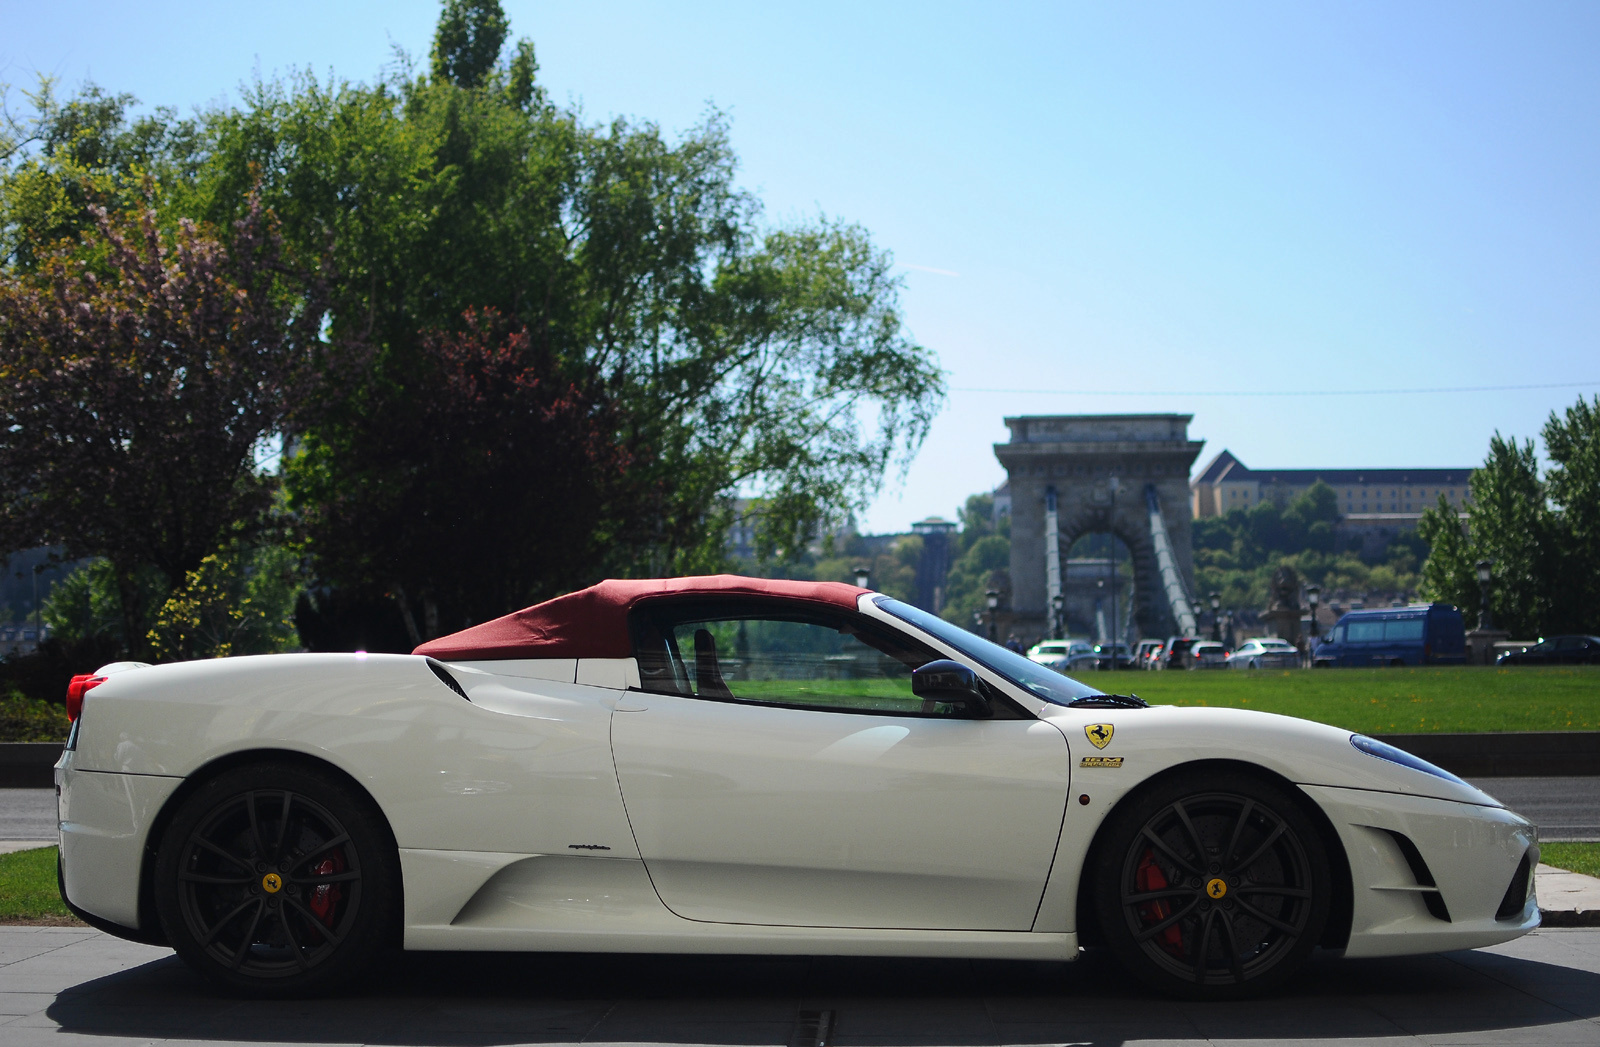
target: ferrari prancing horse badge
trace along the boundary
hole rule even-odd
[[[1097,749],[1104,749],[1111,740],[1115,727],[1111,724],[1101,723],[1085,726],[1085,732],[1088,739]]]

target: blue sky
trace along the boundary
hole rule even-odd
[[[869,531],[898,530],[1002,479],[989,445],[1006,437],[1005,414],[1183,411],[1206,447],[1197,466],[1225,447],[1255,467],[1466,466],[1482,461],[1491,432],[1535,436],[1548,414],[1600,389],[1600,292],[1600,5],[1451,3],[1073,4],[543,4],[507,1],[513,32],[535,40],[545,86],[597,120],[629,114],[681,131],[714,105],[729,112],[743,173],[777,222],[824,213],[862,222],[904,267],[906,324],[949,373],[952,396],[903,484],[890,484],[862,522]],[[396,46],[425,57],[438,7],[434,2],[128,3],[0,0],[0,79],[25,87],[41,71],[186,109],[232,97],[250,76],[300,67],[371,79]],[[1242,391],[1365,395],[1217,396]],[[1488,386],[1482,393],[1416,391]]]

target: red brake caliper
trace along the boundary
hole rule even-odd
[[[1155,861],[1152,849],[1147,849],[1141,859],[1136,871],[1136,887],[1141,892],[1163,890],[1169,886],[1169,882]],[[1154,900],[1141,906],[1139,912],[1147,924],[1156,924],[1168,918],[1172,908],[1166,900]],[[1180,921],[1164,929],[1158,936],[1168,952],[1180,957],[1183,952],[1183,941]]]
[[[310,894],[308,906],[323,924],[331,928],[336,905],[342,898],[342,888],[340,884],[322,884],[315,887]],[[336,851],[312,868],[312,876],[324,876],[333,875],[344,871],[346,867],[342,854]]]

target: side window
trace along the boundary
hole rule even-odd
[[[1351,622],[1348,626],[1348,638],[1351,643],[1378,642],[1382,640],[1384,635],[1384,623],[1381,619],[1374,621],[1361,621]]]
[[[953,717],[961,713],[952,703],[925,701],[912,693],[912,669],[941,656],[908,638],[857,617],[726,601],[687,601],[655,607],[648,605],[636,614],[633,630],[644,690],[714,700],[852,712]]]
[[[1425,622],[1419,618],[1386,621],[1384,629],[1384,639],[1389,641],[1420,642],[1423,638]]]

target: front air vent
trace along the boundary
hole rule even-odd
[[[428,666],[438,679],[458,695],[464,699],[470,702],[471,700],[463,688],[441,662],[431,658],[426,659]]]
[[[1515,920],[1521,916],[1527,901],[1529,887],[1530,865],[1529,853],[1525,851],[1495,915],[1496,920]]]
[[[1429,889],[1421,892],[1424,903],[1431,916],[1445,922],[1452,922],[1448,909],[1439,890],[1434,877],[1414,842],[1408,836],[1391,829],[1383,829],[1396,843],[1407,863],[1417,885]]]

